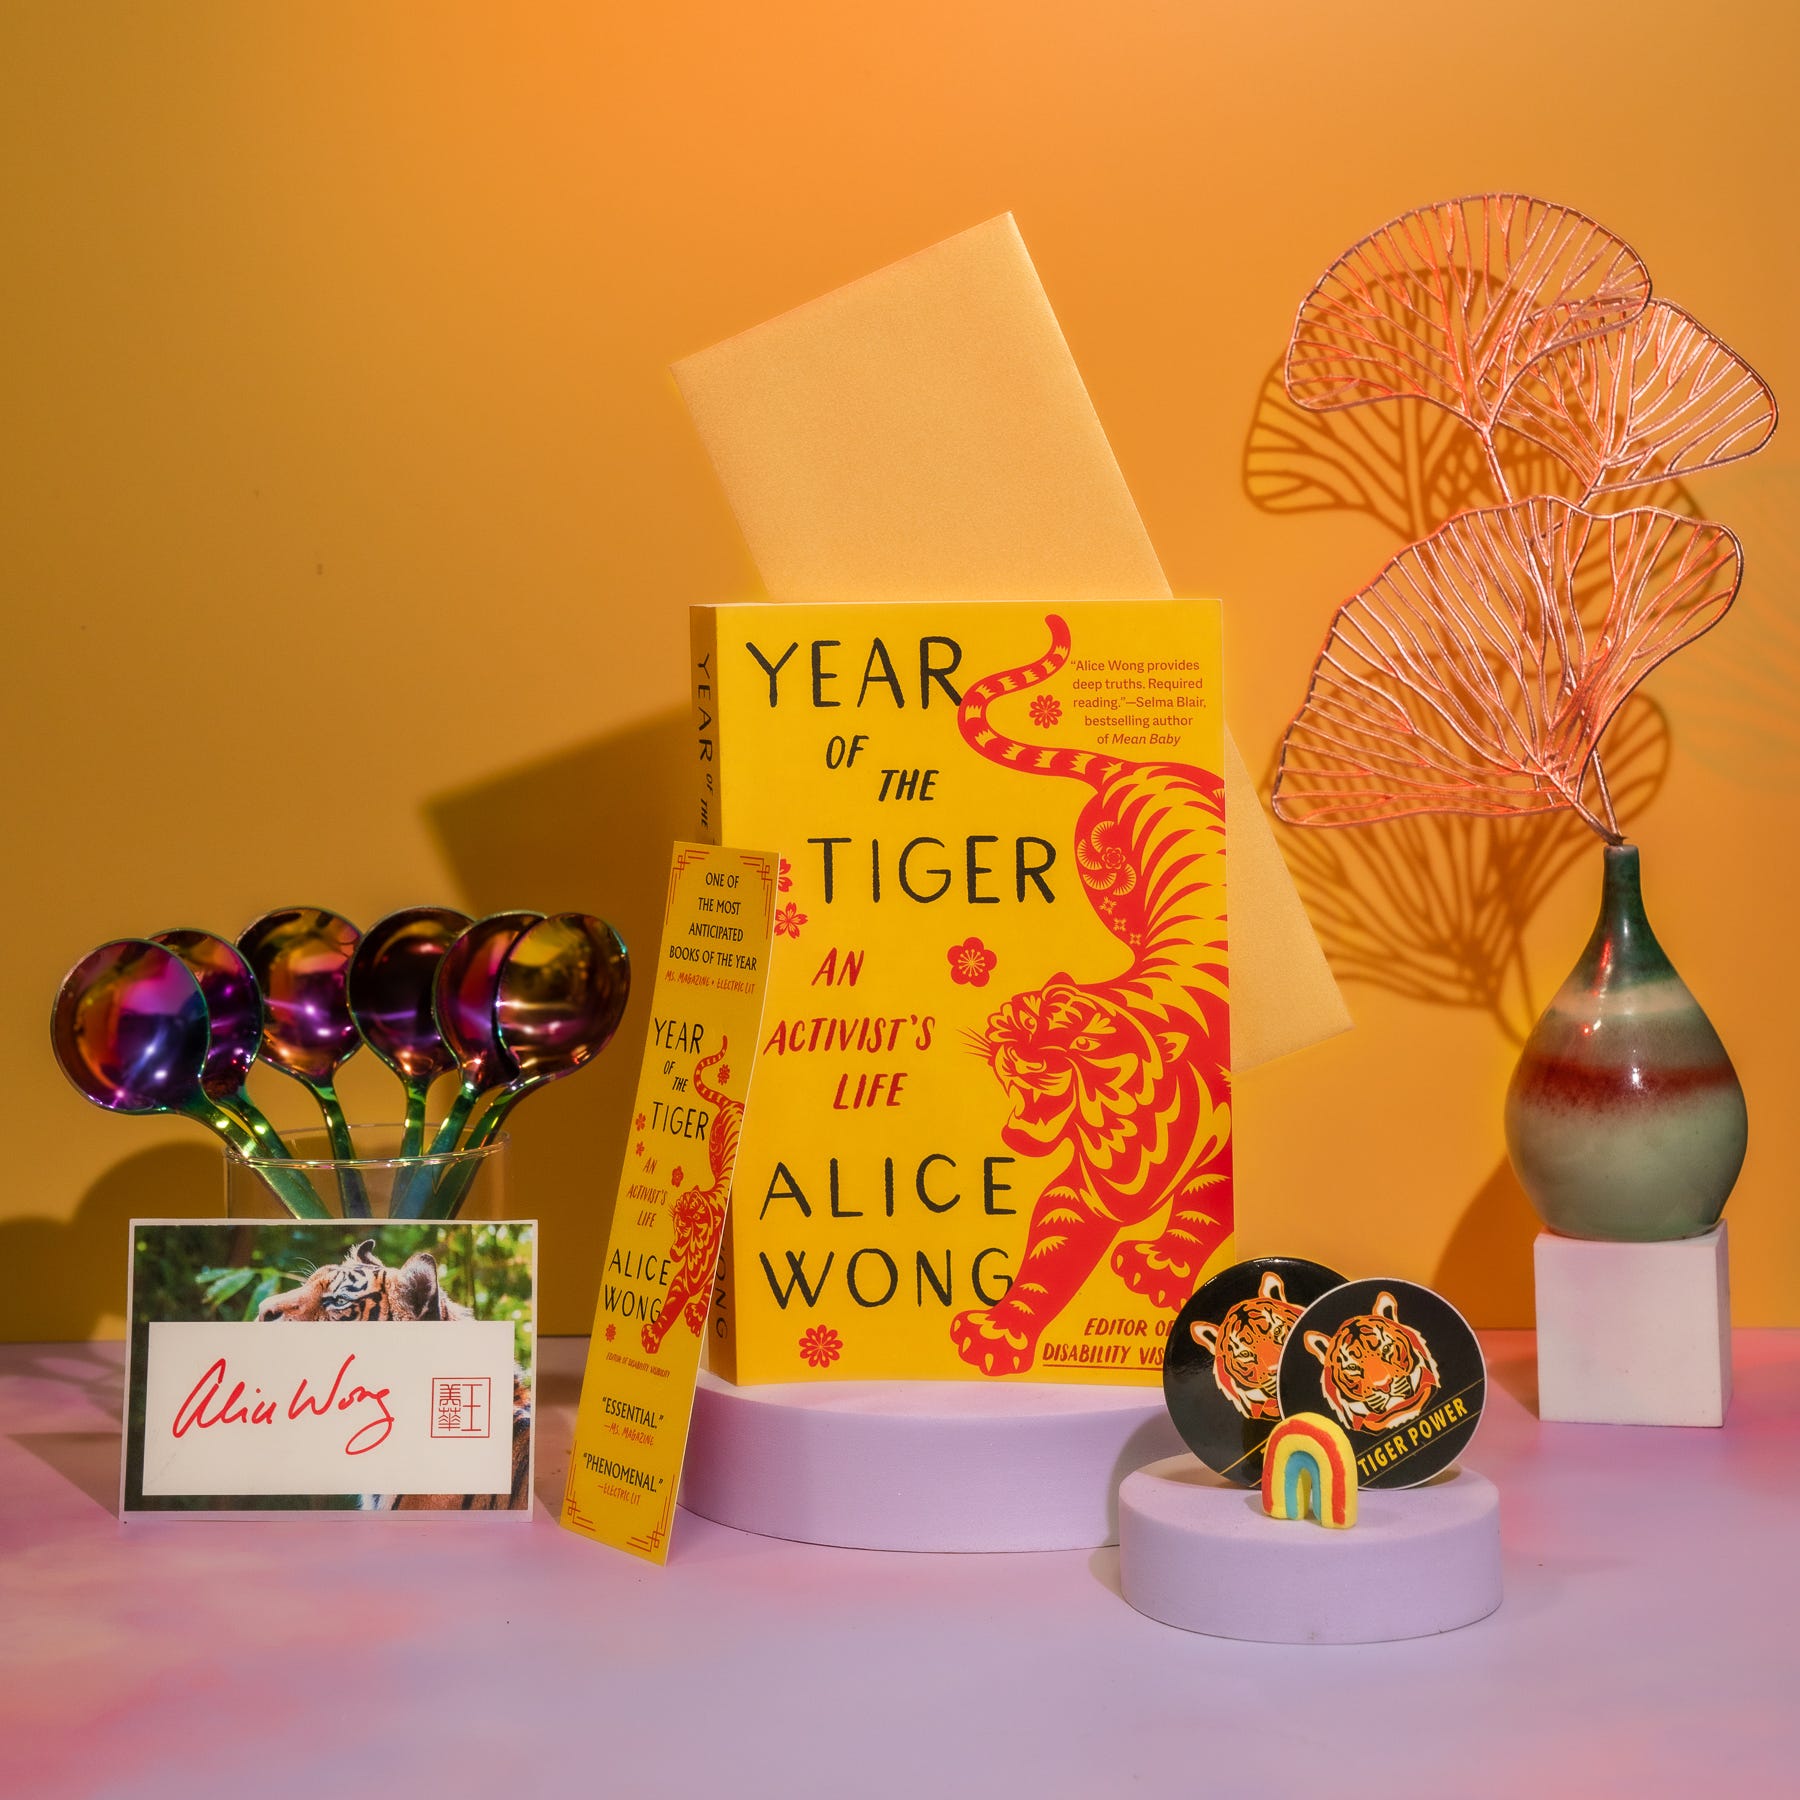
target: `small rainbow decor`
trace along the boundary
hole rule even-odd
[[[1266,1442],[1262,1475],[1262,1505],[1268,1517],[1285,1520],[1304,1519],[1310,1510],[1326,1528],[1349,1528],[1357,1522],[1357,1473],[1354,1452],[1345,1431],[1324,1414],[1304,1412],[1280,1420]]]

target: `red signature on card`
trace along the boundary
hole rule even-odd
[[[171,1428],[173,1437],[182,1438],[190,1428],[204,1430],[223,1425],[273,1425],[282,1422],[277,1400],[261,1398],[261,1388],[253,1390],[259,1398],[248,1399],[241,1379],[219,1398],[230,1377],[226,1358],[220,1357],[205,1371],[176,1412]],[[284,1411],[289,1422],[308,1416],[322,1417],[372,1405],[377,1415],[362,1422],[345,1443],[346,1455],[360,1455],[376,1448],[389,1437],[395,1420],[387,1403],[389,1388],[371,1390],[360,1384],[346,1385],[355,1354],[346,1355],[327,1393],[321,1397],[308,1392],[309,1378],[303,1376]]]

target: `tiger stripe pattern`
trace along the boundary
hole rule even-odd
[[[1225,822],[1222,778],[1186,764],[1132,761],[1072,748],[1029,744],[1005,734],[990,718],[992,703],[1036,688],[1062,670],[1072,647],[1067,623],[1051,614],[1049,652],[1034,662],[975,682],[963,696],[957,722],[968,747],[1005,769],[1083,782],[1093,791],[1076,820],[1075,861],[1085,896],[1130,960],[1116,977],[1080,983],[1064,972],[1003,1004],[973,1041],[1012,1101],[1002,1140],[1019,1154],[1058,1160],[1030,1220],[1018,1274],[997,1305],[958,1314],[951,1329],[959,1355],[989,1375],[1016,1374],[1031,1366],[1042,1331],[1073,1298],[1111,1245],[1111,1271],[1155,1306],[1177,1311],[1193,1291],[1203,1266],[1230,1232],[1231,1131],[1224,892]],[[1114,1240],[1166,1209],[1164,1229],[1152,1240]]]
[[[686,1189],[672,1204],[674,1235],[668,1258],[672,1270],[669,1286],[655,1317],[642,1328],[641,1341],[645,1351],[656,1353],[676,1318],[684,1316],[689,1329],[697,1336],[703,1333],[721,1241],[729,1191],[729,1175],[735,1158],[743,1106],[707,1083],[706,1072],[717,1065],[720,1088],[730,1081],[729,1068],[722,1065],[730,1039],[722,1038],[718,1050],[695,1065],[693,1087],[713,1109],[706,1142],[711,1182]]]

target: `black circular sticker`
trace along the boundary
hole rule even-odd
[[[1429,1288],[1403,1280],[1383,1278],[1347,1282],[1309,1305],[1290,1331],[1280,1360],[1279,1397],[1283,1416],[1311,1411],[1329,1415],[1347,1432],[1356,1455],[1359,1484],[1373,1489],[1416,1486],[1453,1463],[1472,1438],[1485,1400],[1485,1365],[1476,1336],[1455,1308]]]
[[[1179,1434],[1202,1463],[1235,1483],[1254,1486],[1261,1478],[1263,1445],[1280,1415],[1276,1380],[1282,1349],[1304,1308],[1343,1282],[1343,1276],[1319,1264],[1295,1258],[1261,1258],[1238,1263],[1207,1280],[1186,1303],[1172,1327],[1164,1355],[1163,1380],[1166,1403]]]

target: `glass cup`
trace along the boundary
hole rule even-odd
[[[399,1156],[404,1127],[397,1124],[351,1124],[350,1131],[358,1156],[350,1161],[333,1157],[327,1133],[321,1128],[282,1131],[290,1156],[246,1158],[228,1148],[225,1153],[225,1208],[227,1217],[273,1219],[301,1216],[310,1198],[332,1218],[455,1218],[489,1220],[505,1219],[507,1134],[502,1133],[479,1147],[435,1155]]]

